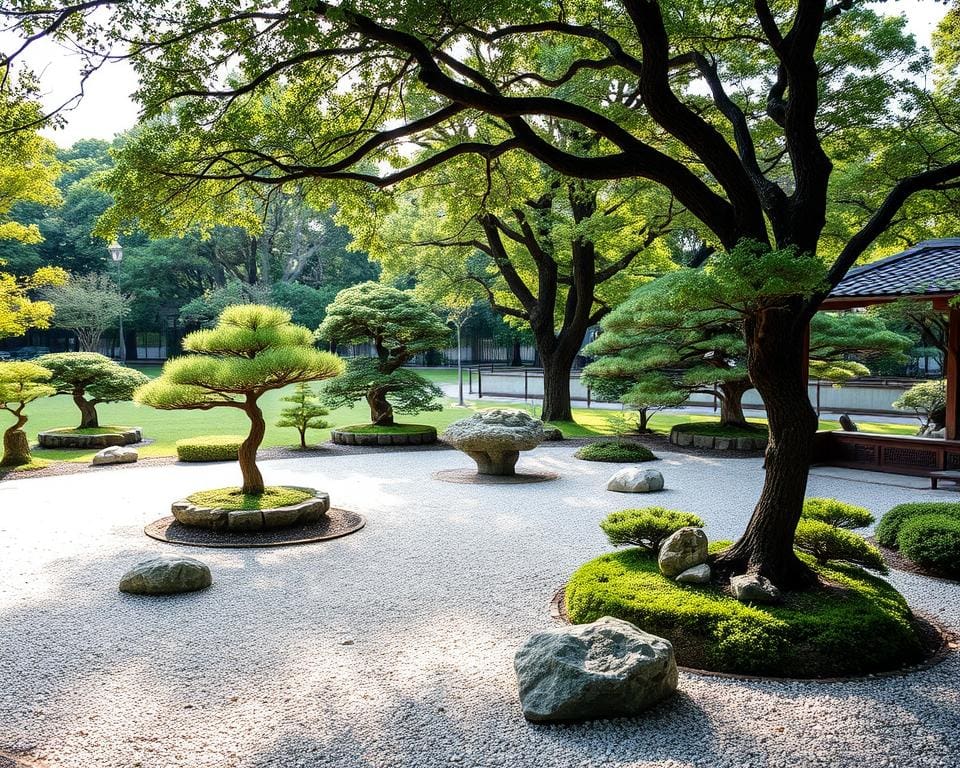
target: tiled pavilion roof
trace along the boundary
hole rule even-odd
[[[960,238],[924,241],[902,252],[863,266],[852,269],[834,289],[826,301],[862,298],[891,299],[897,297],[938,297],[951,296],[960,293]]]

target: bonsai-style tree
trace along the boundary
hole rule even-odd
[[[921,423],[921,435],[931,429],[942,428],[945,422],[946,404],[946,379],[921,382],[916,384],[905,392],[893,403],[893,407],[901,410],[912,411]]]
[[[80,430],[100,427],[96,406],[103,403],[132,400],[135,389],[149,381],[148,377],[139,371],[121,365],[101,354],[90,352],[67,352],[42,355],[36,362],[52,372],[51,384],[56,390],[55,395],[70,395],[81,413]]]
[[[320,405],[318,396],[307,383],[303,382],[297,385],[294,394],[282,397],[281,401],[292,403],[291,407],[282,409],[280,420],[276,422],[276,426],[296,428],[300,436],[300,448],[306,448],[306,432],[309,428],[322,429],[330,425],[323,417],[329,414],[327,409]]]
[[[5,430],[3,438],[3,455],[0,461],[0,466],[20,466],[30,462],[31,457],[28,439],[23,429],[28,420],[24,412],[27,405],[34,400],[55,394],[55,389],[46,383],[51,377],[51,372],[42,366],[29,362],[2,362],[0,366],[0,409],[12,415],[16,422]]]
[[[219,407],[235,408],[243,411],[250,421],[250,429],[238,452],[243,481],[243,494],[259,495],[264,492],[264,482],[256,463],[256,452],[265,435],[266,425],[258,400],[266,392],[292,384],[333,378],[343,371],[342,361],[335,355],[315,349],[313,335],[308,329],[292,324],[289,311],[275,307],[260,305],[234,305],[223,310],[215,327],[190,333],[183,340],[183,348],[192,354],[172,359],[165,364],[161,375],[138,389],[134,398],[136,402],[163,410],[208,410]]]
[[[394,412],[413,414],[421,411],[440,410],[442,406],[434,401],[443,394],[438,387],[412,371],[402,367],[417,354],[446,346],[451,331],[431,309],[406,292],[372,282],[366,282],[341,291],[327,310],[327,316],[317,331],[317,336],[333,343],[371,343],[377,356],[354,358],[348,362],[346,373],[324,387],[323,400],[329,407],[341,407],[365,398],[369,406],[371,423],[381,426],[394,425]]]

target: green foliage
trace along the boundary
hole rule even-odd
[[[197,505],[217,508],[230,511],[237,510],[253,510],[277,508],[299,504],[316,497],[313,492],[303,488],[279,486],[266,486],[262,494],[246,494],[239,488],[223,488],[197,492],[187,497],[187,501]]]
[[[348,406],[366,397],[374,391],[390,395],[389,400],[392,411],[402,414],[415,414],[426,411],[440,411],[444,407],[438,400],[443,394],[440,388],[409,368],[399,368],[387,373],[381,372],[379,361],[375,358],[353,358],[347,361],[346,372],[324,385],[321,396],[324,403],[331,408]]]
[[[396,424],[387,426],[368,424],[360,424],[356,425],[349,425],[341,427],[337,427],[337,431],[355,434],[423,434],[436,433],[436,428],[428,425],[412,424]]]
[[[599,557],[581,566],[569,579],[566,589],[566,605],[572,622],[585,624],[607,614],[629,621],[672,642],[679,664],[725,672],[807,678],[869,673],[895,669],[922,660],[923,652],[906,600],[889,584],[855,566],[835,564],[813,566],[821,578],[832,585],[827,589],[788,593],[783,605],[756,607],[735,601],[724,589],[711,585],[681,585],[659,574],[656,560],[640,549],[629,549]]]
[[[53,375],[51,383],[57,390],[55,394],[88,397],[93,404],[131,400],[136,389],[149,381],[147,377],[136,369],[124,366],[99,353],[87,352],[65,352],[44,355],[37,359],[38,363],[49,369]]]
[[[32,299],[32,292],[43,287],[63,283],[67,278],[67,274],[61,269],[54,267],[40,268],[29,277],[21,278],[9,273],[0,271],[0,339],[20,336],[33,328],[48,328],[54,313],[54,307],[49,301]],[[4,261],[0,259],[0,267],[4,266]]]
[[[912,517],[903,523],[897,536],[898,549],[905,556],[917,564],[953,576],[960,576],[960,517],[946,514],[927,514]]]
[[[282,397],[281,401],[291,403],[291,407],[284,408],[280,414],[280,418],[275,425],[279,427],[291,427],[297,429],[300,436],[301,447],[306,447],[306,430],[311,429],[323,429],[330,425],[323,417],[329,414],[328,410],[320,405],[318,397],[307,383],[298,383],[293,394]]]
[[[51,286],[43,290],[43,297],[55,306],[53,322],[56,327],[72,330],[76,333],[82,351],[91,352],[99,348],[102,335],[106,330],[117,325],[121,315],[127,317],[132,301],[132,295],[120,293],[114,280],[104,274],[90,274],[72,277],[65,283]]]
[[[36,363],[30,362],[9,361],[0,363],[0,410],[13,412],[31,402],[38,399],[54,395],[56,390],[48,383],[52,375],[50,370]]]
[[[807,519],[819,521],[835,527],[850,529],[863,528],[874,523],[875,519],[871,512],[864,507],[851,504],[831,498],[807,498],[804,502],[801,516]]]
[[[875,531],[876,540],[883,546],[896,549],[899,532],[904,524],[911,519],[922,516],[935,515],[946,516],[960,520],[960,503],[944,502],[917,502],[897,505],[889,510],[880,521]]]
[[[725,425],[711,421],[704,422],[691,422],[679,424],[672,427],[672,431],[716,437],[766,439],[768,435],[767,427],[763,424]]]
[[[176,441],[176,451],[179,460],[187,462],[208,462],[237,460],[239,447],[245,438],[241,435],[217,435],[215,436],[201,436]]]
[[[655,460],[658,458],[646,447],[637,443],[616,441],[601,441],[588,444],[580,448],[575,452],[574,456],[579,459],[590,461],[620,463],[643,462]]]
[[[801,518],[796,529],[794,543],[797,549],[812,554],[820,565],[837,560],[844,561],[882,572],[887,570],[880,551],[855,533],[815,519]]]
[[[599,524],[613,547],[631,545],[641,547],[652,553],[658,552],[664,540],[677,530],[684,527],[693,527],[702,528],[704,524],[701,518],[691,513],[667,509],[660,507],[648,507],[637,509],[628,509],[612,512]]]
[[[912,411],[920,421],[923,428],[933,425],[942,425],[945,417],[946,401],[946,379],[937,381],[925,381],[913,385],[893,403],[893,407],[903,410]]]

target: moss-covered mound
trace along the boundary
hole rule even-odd
[[[386,434],[393,435],[427,433],[436,432],[435,428],[427,425],[409,424],[396,424],[388,426],[383,426],[372,424],[358,424],[335,428],[340,432],[344,432],[352,434]]]
[[[627,463],[651,461],[658,458],[647,448],[641,444],[629,442],[604,441],[592,443],[582,447],[575,452],[574,456],[579,459],[590,461],[620,463]]]
[[[713,671],[786,677],[809,678],[865,674],[896,669],[921,661],[926,653],[905,600],[889,583],[849,564],[813,565],[827,586],[814,592],[788,593],[783,605],[759,607],[739,603],[718,585],[681,585],[659,574],[655,557],[638,548],[604,555],[585,564],[573,574],[566,588],[566,605],[570,620],[582,624],[609,615],[630,621],[646,631],[667,638],[673,643],[679,664]]]
[[[749,424],[745,426],[725,426],[713,421],[699,421],[674,425],[671,431],[691,434],[718,437],[736,438],[740,437],[766,439],[768,435],[767,426]]]
[[[122,434],[132,429],[132,427],[107,425],[103,426],[84,428],[60,428],[46,431],[54,434],[71,435],[107,435]]]
[[[315,497],[315,493],[302,488],[279,486],[267,486],[262,494],[244,494],[240,488],[222,488],[197,492],[187,497],[187,501],[198,506],[210,507],[228,511],[271,509],[299,504]]]
[[[930,515],[944,516],[960,520],[960,503],[952,502],[917,502],[900,504],[890,509],[882,518],[875,531],[875,537],[880,545],[890,548],[896,548],[898,544],[897,540],[901,529],[908,521],[914,518]]]
[[[179,460],[187,462],[205,462],[237,460],[239,447],[245,438],[241,435],[214,435],[212,436],[202,436],[180,440],[176,444],[176,449]]]

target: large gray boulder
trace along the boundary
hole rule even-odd
[[[775,604],[782,601],[782,596],[780,591],[774,584],[764,577],[757,574],[744,574],[730,578],[730,588],[733,595],[736,599],[744,603]]]
[[[209,568],[203,563],[193,558],[171,555],[163,555],[145,560],[135,565],[122,576],[119,586],[120,592],[148,595],[158,595],[184,593],[203,589],[211,585],[212,577]]]
[[[138,453],[135,448],[120,446],[112,446],[103,449],[94,455],[92,462],[92,466],[110,465],[114,464],[135,463],[138,459]]]
[[[466,453],[477,462],[478,474],[495,475],[513,475],[520,451],[535,449],[544,439],[543,423],[523,411],[512,409],[492,409],[479,411],[468,418],[453,423],[439,436],[442,441]]]
[[[673,694],[677,690],[678,674],[672,644],[667,640],[644,632],[629,622],[610,617],[604,617],[592,623],[553,629],[533,634],[517,652],[514,663],[523,713],[527,719],[535,722],[566,721],[634,716]]]
[[[708,557],[708,540],[702,529],[695,527],[685,527],[677,530],[666,539],[661,546],[658,557],[658,564],[660,572],[665,576],[672,578],[693,567],[706,562]]]
[[[607,485],[607,490],[616,492],[629,493],[646,493],[659,491],[664,488],[664,480],[662,475],[658,470],[635,467],[626,467],[621,469],[612,476]]]

